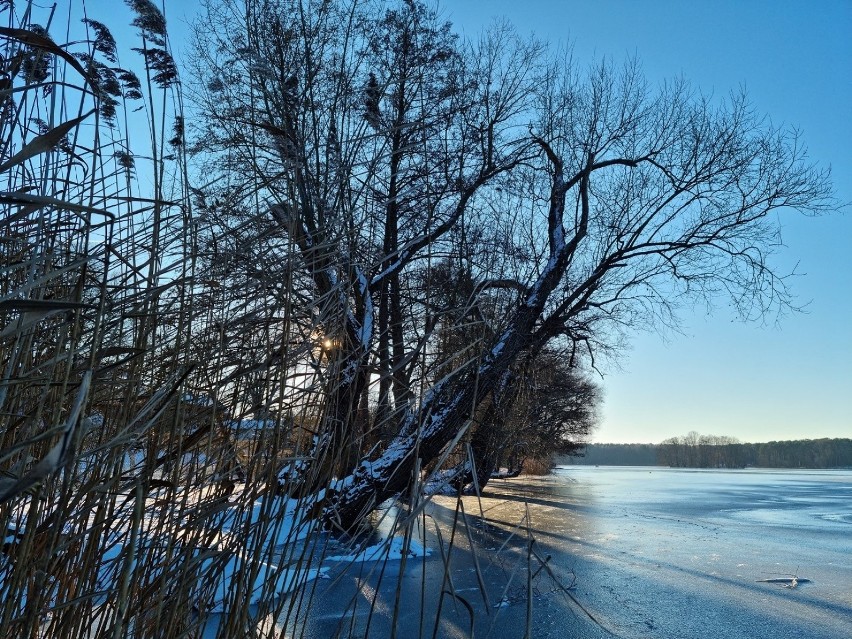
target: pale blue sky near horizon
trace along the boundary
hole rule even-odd
[[[630,350],[601,379],[605,397],[594,442],[655,442],[691,431],[733,436],[746,441],[852,436],[852,334],[848,328],[852,307],[852,208],[843,213],[808,220],[792,212],[780,213],[785,248],[775,257],[781,270],[797,270],[791,288],[808,310],[760,325],[738,322],[723,299],[709,316],[703,307],[683,316],[682,333],[632,335]],[[786,0],[595,0],[442,0],[439,11],[460,33],[473,38],[496,17],[506,17],[523,34],[532,33],[554,44],[570,44],[578,64],[592,63],[604,56],[619,62],[635,54],[652,86],[681,74],[703,92],[722,97],[744,85],[756,110],[768,114],[773,123],[799,127],[814,162],[831,167],[838,200],[852,201],[852,0],[819,0],[809,3]],[[166,0],[166,10],[173,46],[179,53],[198,3],[193,0]],[[114,8],[119,0],[86,0],[90,13],[118,30],[126,23],[124,10],[104,15],[103,8]]]

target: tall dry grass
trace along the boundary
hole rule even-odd
[[[74,2],[61,9],[42,10],[32,3],[0,3],[0,325],[0,529],[5,536],[0,556],[0,627],[6,637],[113,637],[278,636],[286,629],[302,629],[314,602],[310,584],[329,538],[306,519],[318,505],[279,494],[280,469],[302,465],[336,379],[316,327],[325,323],[308,308],[292,275],[284,281],[264,275],[263,260],[275,255],[247,256],[250,233],[193,214],[200,192],[190,189],[184,146],[180,88],[160,12],[147,0],[130,1],[140,52],[121,53],[100,15],[78,24]],[[407,539],[424,534],[425,513],[416,500],[392,528]],[[450,524],[453,534],[463,517],[458,509]],[[303,583],[299,596],[277,596]],[[452,538],[441,554],[448,567]],[[263,225],[260,213],[246,225]],[[257,295],[272,286],[276,295]],[[416,472],[412,494],[419,494]]]
[[[208,379],[223,354],[202,339],[231,300],[216,299],[197,274],[196,234],[186,177],[179,88],[160,13],[148,1],[131,2],[141,59],[122,61],[101,15],[77,24],[77,3],[44,11],[32,3],[2,3],[0,43],[0,203],[0,471],[0,522],[5,538],[0,557],[0,626],[7,637],[65,637],[184,636],[199,633],[216,598],[216,588],[236,552],[246,553],[242,581],[261,566],[265,529],[275,525],[273,511],[246,518],[243,531],[234,524],[250,511],[262,488],[243,491],[229,504],[227,500],[238,474],[263,475],[261,459],[275,457],[283,442],[253,442],[264,454],[247,449],[226,422],[240,417],[215,400],[214,384],[238,394],[242,376],[230,367],[231,380]],[[248,614],[237,585],[227,592],[236,621],[223,627],[222,634],[237,635]]]

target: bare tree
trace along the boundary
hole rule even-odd
[[[416,2],[384,3],[252,0],[211,9],[209,21],[200,29],[198,105],[208,172],[218,180],[216,188],[292,252],[281,252],[281,262],[301,273],[305,301],[317,330],[335,345],[327,363],[324,417],[306,464],[286,480],[309,491],[328,486],[333,473],[339,480],[325,494],[325,520],[347,528],[382,499],[404,490],[419,460],[431,461],[462,436],[480,405],[505,392],[517,360],[553,344],[589,361],[635,327],[676,323],[680,303],[726,295],[744,318],[756,318],[791,306],[785,279],[772,269],[771,252],[779,243],[775,210],[824,211],[833,207],[827,174],[809,165],[795,132],[775,129],[755,113],[743,94],[711,101],[680,80],[651,91],[634,61],[619,69],[606,62],[582,72],[574,62],[497,25],[476,42],[457,41],[431,10]],[[436,369],[434,342],[451,315],[416,297],[413,274],[429,272],[435,259],[454,255],[472,233],[485,240],[491,255],[455,257],[472,284],[462,306],[471,311],[490,295],[500,311],[485,320],[472,356],[457,355],[438,379],[424,373]],[[380,411],[392,438],[365,452],[354,421],[377,371]],[[454,321],[470,322],[470,314],[463,310]]]

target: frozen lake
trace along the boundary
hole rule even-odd
[[[469,637],[472,606],[476,637],[523,638],[529,612],[531,638],[600,637],[682,639],[710,637],[768,639],[796,637],[814,639],[852,637],[852,471],[718,471],[577,466],[558,468],[553,476],[490,482],[481,500],[464,498],[465,518],[458,518],[449,572],[445,577],[436,525],[445,543],[451,534],[457,500],[439,496],[429,508],[426,529],[433,556],[369,567],[370,562],[339,570],[334,579],[317,582],[316,607],[302,630],[305,637],[357,636],[390,637],[395,623],[398,637]],[[792,588],[759,580],[792,578],[806,579]],[[478,562],[483,578],[481,587],[474,565]],[[526,597],[528,579],[534,596]],[[572,584],[568,595],[558,587]]]
[[[577,577],[576,597],[599,617],[614,635],[628,637],[786,637],[821,638],[852,637],[852,471],[779,471],[765,470],[719,471],[654,468],[621,468],[567,467],[557,469],[554,477],[528,480],[518,491],[542,496],[532,522],[563,562],[573,562]],[[792,589],[758,580],[795,576],[811,580]]]

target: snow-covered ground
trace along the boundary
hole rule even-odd
[[[328,577],[329,567],[341,563],[392,561],[405,557],[428,556],[431,551],[418,541],[395,529],[395,518],[383,518],[381,525],[384,535],[373,535],[363,543],[336,544],[336,549],[347,553],[325,556],[306,549],[308,540],[328,537],[308,515],[312,504],[272,494],[250,495],[246,484],[236,484],[228,496],[222,496],[221,489],[211,486],[170,492],[164,489],[151,491],[143,503],[141,523],[131,531],[134,507],[132,498],[116,511],[103,538],[96,586],[98,603],[107,605],[120,589],[123,574],[130,574],[148,584],[154,584],[167,572],[180,567],[175,564],[175,545],[187,544],[182,553],[190,557],[187,569],[197,575],[196,606],[210,612],[227,612],[236,598],[252,606],[271,601],[306,586],[315,579]],[[11,546],[20,543],[24,536],[31,497],[23,497],[16,505],[4,534],[3,543]],[[207,521],[207,532],[200,535],[192,514],[207,509],[215,512]],[[0,553],[0,581],[9,578],[13,566],[8,553]],[[18,614],[24,614],[27,598],[18,597]],[[93,513],[90,528],[97,528]],[[51,598],[47,606],[59,603]]]
[[[307,636],[388,636],[395,623],[400,636],[442,636],[476,636],[506,639],[526,633],[528,611],[534,637],[704,637],[709,627],[720,636],[835,638],[852,634],[852,471],[699,471],[666,469],[573,467],[558,470],[555,476],[491,482],[482,498],[436,496],[414,523],[406,520],[405,510],[388,504],[376,517],[374,534],[348,542],[332,538],[303,515],[308,504],[273,495],[249,497],[238,484],[213,518],[218,533],[190,551],[199,576],[197,606],[213,614],[203,636],[214,637],[236,596],[251,605],[262,636],[277,636],[293,628]],[[156,565],[165,555],[143,521],[133,549],[128,531],[116,522],[105,547],[98,587],[108,596],[117,588],[122,569],[138,560]],[[181,496],[189,502],[212,499],[208,489],[197,489]],[[158,516],[157,494],[146,501],[145,518]],[[7,531],[5,543],[17,543],[21,530]],[[191,539],[192,522],[175,522]],[[271,601],[296,602],[271,610]],[[147,579],[157,578],[157,568],[147,571]]]

